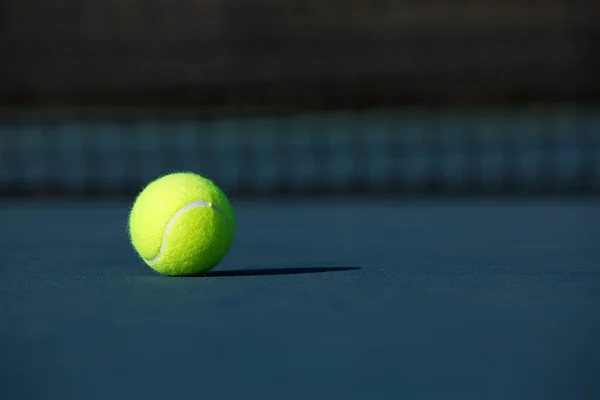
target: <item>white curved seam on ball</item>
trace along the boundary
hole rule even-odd
[[[226,221],[228,221],[227,217],[223,210],[222,210],[211,203],[202,200],[192,201],[193,202],[188,203],[181,208],[171,217],[166,226],[163,232],[161,240],[161,244],[158,253],[152,258],[146,261],[152,265],[156,263],[161,256],[163,252],[166,241],[167,236],[170,229],[172,225],[179,216],[185,212],[193,208],[200,207],[209,207],[213,209],[223,216]],[[229,227],[229,223],[225,224]]]

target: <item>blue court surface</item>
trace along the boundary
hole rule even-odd
[[[423,399],[582,400],[600,399],[600,202],[591,200],[379,201],[375,200],[284,202],[234,201],[239,229],[232,251],[209,277],[171,278],[159,276],[135,258],[126,236],[127,201],[83,201],[0,202],[0,252],[0,400],[142,399],[381,400]]]

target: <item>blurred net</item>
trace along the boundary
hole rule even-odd
[[[155,176],[174,170],[191,170],[213,177],[233,195],[401,194],[432,194],[599,193],[600,109],[593,104],[600,96],[600,3],[592,0],[415,1],[317,0],[185,0],[174,2],[159,0],[4,0],[0,8],[0,195],[68,194],[81,195],[130,195]]]
[[[383,194],[503,194],[536,193],[541,194],[600,193],[600,113],[577,110],[543,111],[451,111],[383,111],[291,114],[284,116],[258,116],[209,118],[68,120],[51,123],[21,122],[0,125],[0,194],[48,194],[127,195],[135,193],[145,182],[169,171],[191,170],[214,178],[233,195],[305,195],[378,193]]]

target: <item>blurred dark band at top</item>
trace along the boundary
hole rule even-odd
[[[232,105],[314,107],[362,107],[397,104],[508,104],[534,102],[594,101],[600,98],[600,2],[593,0],[455,0],[178,0],[4,0],[0,5],[0,106],[128,105],[207,106]]]

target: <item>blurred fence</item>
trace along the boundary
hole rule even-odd
[[[524,100],[591,99],[600,94],[600,2],[591,0],[183,0],[4,0],[0,6],[0,104],[204,104],[301,104],[308,107],[340,106],[424,102],[484,102]]]
[[[214,178],[233,195],[418,194],[600,194],[600,109],[594,104],[600,97],[600,2],[593,0],[287,0],[3,0],[0,11],[0,196],[59,194],[82,195],[132,195],[147,181],[172,170],[192,170]]]

